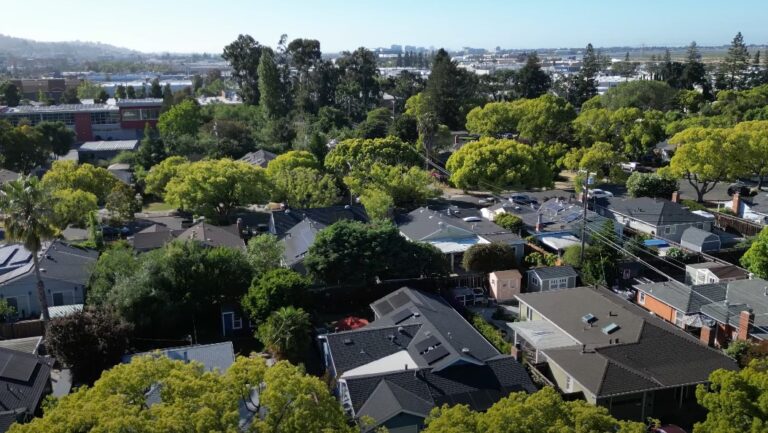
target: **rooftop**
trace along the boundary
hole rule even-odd
[[[241,157],[240,160],[259,167],[266,168],[269,162],[276,158],[278,156],[271,152],[263,150],[259,150],[254,152],[250,152]]]
[[[627,198],[609,197],[596,200],[596,207],[602,215],[607,209],[608,213],[613,212],[641,221],[653,226],[658,226],[689,223],[706,222],[710,220],[700,215],[691,212],[683,206],[665,199],[644,197],[634,198]]]
[[[245,244],[243,240],[236,231],[236,226],[223,227],[215,226],[205,222],[201,222],[191,227],[190,227],[178,235],[177,239],[185,241],[188,240],[196,240],[201,242],[210,247],[226,247],[238,249],[245,249]]]
[[[665,303],[687,314],[696,314],[700,312],[702,307],[707,304],[724,300],[726,295],[726,290],[724,285],[720,284],[706,284],[690,286],[674,281],[667,281],[658,283],[640,284],[635,286],[636,289]]]
[[[533,268],[528,271],[532,273],[537,276],[542,280],[547,280],[555,278],[559,278],[578,277],[578,274],[573,267],[569,266],[551,266],[547,267],[543,267]]]
[[[290,229],[306,219],[308,219],[323,226],[327,226],[341,220],[351,220],[363,222],[368,222],[369,218],[363,206],[357,205],[341,205],[320,208],[300,209],[287,209],[272,212],[272,220],[274,224],[275,234],[282,236]]]
[[[60,104],[62,105],[40,106],[36,106],[26,105],[14,107],[7,107],[4,111],[0,111],[0,116],[5,115],[14,115],[35,114],[67,112],[93,112],[114,111],[118,111],[119,107],[107,104]]]
[[[92,141],[83,143],[80,147],[78,151],[99,152],[126,151],[132,151],[136,150],[139,144],[139,140],[116,140],[114,141]]]
[[[3,409],[3,414],[10,412],[16,412],[25,417],[33,416],[39,405],[50,379],[50,372],[54,359],[0,347],[0,405]],[[13,422],[13,418],[3,418],[2,424],[7,427]]]
[[[232,342],[227,341],[225,342],[202,345],[193,345],[170,348],[149,352],[139,353],[123,356],[123,363],[129,363],[133,357],[142,356],[165,356],[174,360],[180,360],[186,363],[194,361],[201,363],[207,371],[217,370],[223,373],[234,363],[235,357]]]

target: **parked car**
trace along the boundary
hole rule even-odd
[[[485,197],[478,200],[478,204],[482,206],[488,206],[493,205],[496,201],[495,197]]]
[[[596,189],[590,189],[588,192],[588,197],[591,198],[607,198],[615,196],[610,191],[606,191],[601,189],[594,188]]]
[[[537,203],[537,200],[525,194],[512,194],[509,198],[510,201],[516,204],[525,205],[529,205],[532,203]]]
[[[621,163],[620,165],[622,170],[626,172],[631,172],[629,173],[636,171],[638,168],[638,163],[636,162],[628,162],[626,163]]]

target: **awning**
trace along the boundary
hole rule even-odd
[[[518,339],[522,338],[534,347],[539,350],[572,346],[578,345],[578,342],[574,340],[551,323],[545,320],[536,320],[532,321],[510,322],[506,325],[513,330]]]
[[[564,250],[568,247],[575,245],[580,245],[580,240],[575,236],[571,234],[556,234],[552,235],[548,235],[539,237],[539,240],[545,245],[555,250],[559,251]]]

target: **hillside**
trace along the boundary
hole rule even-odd
[[[75,58],[83,60],[100,58],[105,56],[110,57],[126,57],[140,55],[140,52],[128,49],[100,43],[75,41],[69,42],[41,42],[28,39],[18,38],[0,34],[0,55],[4,55],[17,56],[27,58],[55,58],[66,57]]]

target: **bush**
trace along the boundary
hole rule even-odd
[[[509,245],[498,243],[491,243],[489,244],[477,244],[472,246],[464,253],[462,265],[465,270],[480,273],[488,273],[499,270],[511,269],[516,267],[515,253],[513,248]]]
[[[627,190],[630,196],[635,197],[646,197],[670,199],[673,193],[678,190],[678,181],[675,179],[666,178],[654,173],[645,173],[635,172],[630,175],[626,183]]]
[[[521,218],[515,215],[507,213],[501,213],[494,218],[493,222],[503,228],[515,233],[519,232],[523,226],[523,222]]]
[[[706,211],[708,209],[704,205],[693,200],[692,200],[685,199],[680,201],[680,204],[686,207],[691,211],[702,210]]]
[[[494,346],[503,354],[507,354],[511,353],[512,344],[505,340],[500,330],[490,324],[480,315],[473,315],[471,318],[471,322],[476,329]]]

